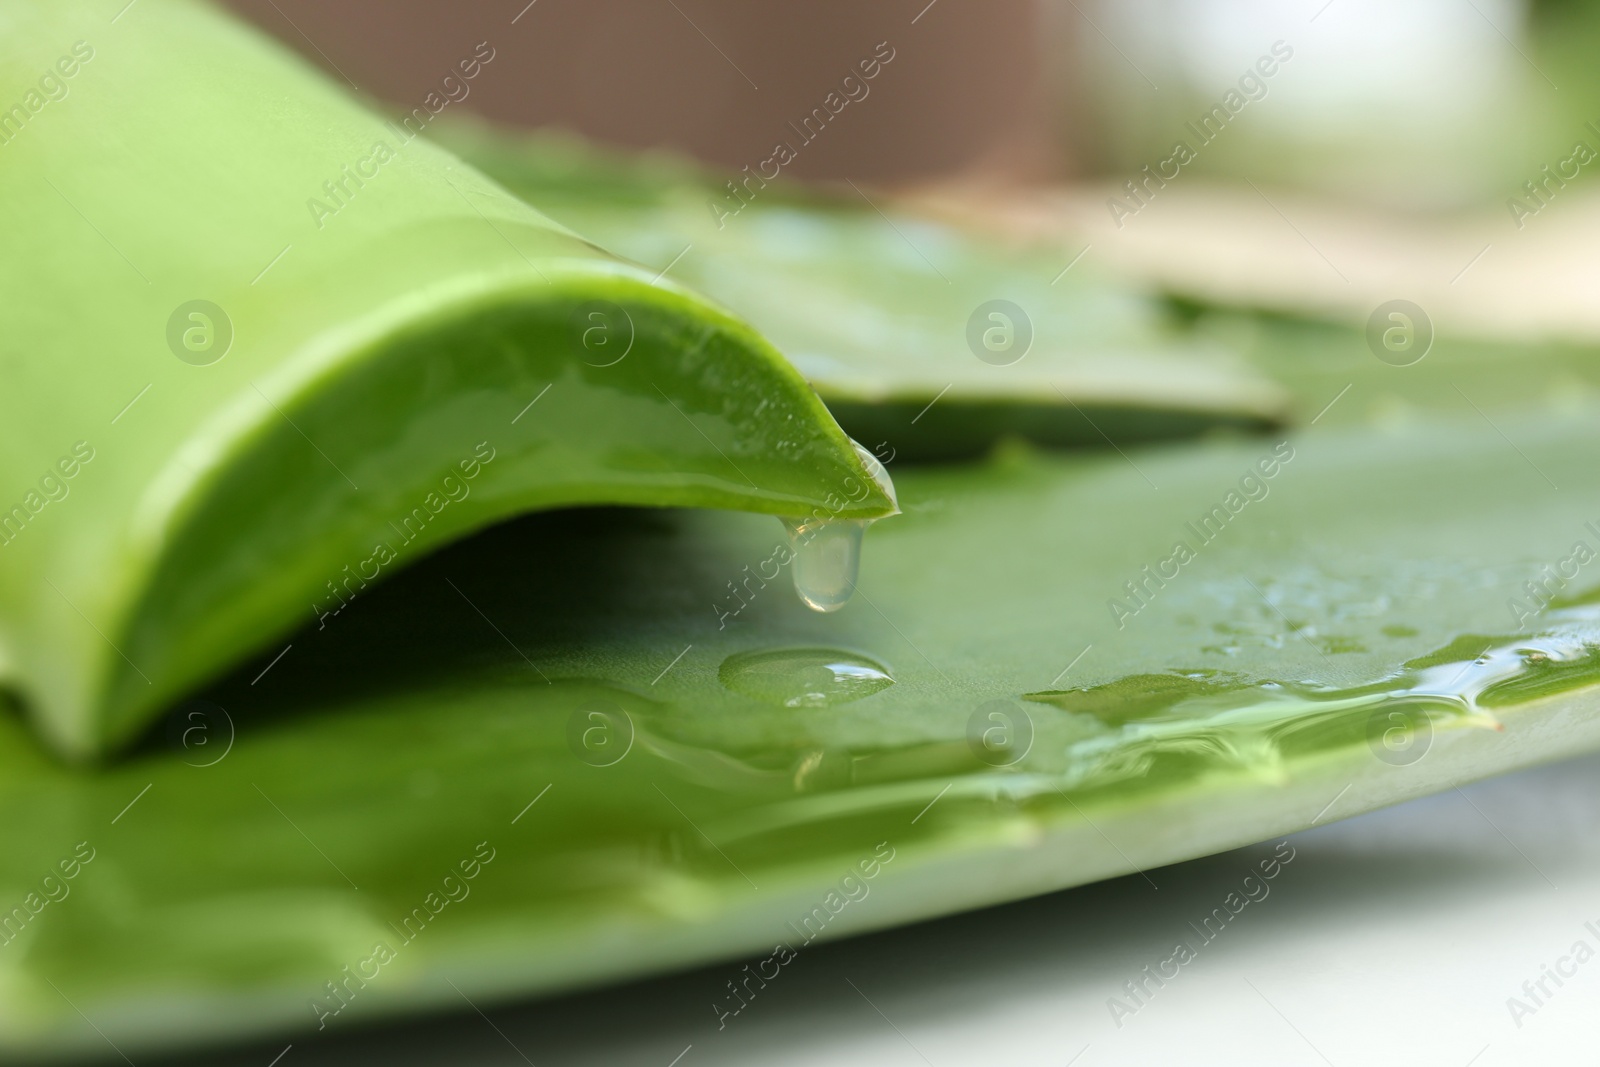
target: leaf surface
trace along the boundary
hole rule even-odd
[[[892,501],[799,375],[749,327],[680,287],[608,256],[407,129],[382,122],[250,30],[185,0],[145,2],[109,23],[102,5],[77,1],[12,5],[0,51],[0,83],[31,84],[59,51],[72,66],[68,95],[29,115],[1,147],[0,200],[9,210],[0,286],[9,295],[0,426],[0,673],[54,747],[73,757],[91,757],[128,742],[170,701],[429,550],[515,512],[585,503],[739,508],[792,516],[872,517],[893,512]]]
[[[1502,423],[1522,454],[1491,428],[1441,423],[1407,435],[1321,429],[1294,438],[1050,457],[1015,449],[982,466],[900,472],[904,516],[872,531],[858,597],[836,616],[807,613],[767,566],[782,535],[772,519],[723,513],[595,509],[528,517],[451,548],[358,598],[259,677],[256,663],[180,715],[170,744],[93,775],[53,765],[10,726],[0,816],[15,828],[2,879],[17,900],[80,840],[98,850],[70,890],[0,952],[9,963],[0,1010],[8,1045],[92,1046],[100,1040],[45,981],[53,982],[124,1048],[266,1029],[305,1030],[460,1000],[451,982],[479,1003],[787,946],[1019,897],[1205,854],[1592,746],[1600,739],[1600,706],[1594,698],[1600,624],[1582,565],[1560,604],[1517,623],[1507,603],[1579,538],[1592,547],[1593,425],[1547,420]],[[1183,541],[1194,554],[1123,623],[1107,606]],[[1266,487],[1204,540],[1190,531],[1253,472]],[[471,894],[433,912],[451,873]],[[495,855],[469,882],[459,871],[481,845]],[[349,967],[378,975],[337,996]],[[1530,475],[1531,460],[1564,489]],[[380,942],[395,958],[370,964]]]
[[[892,439],[897,454],[919,459],[970,457],[1007,434],[1048,444],[1105,447],[1106,442],[1184,437],[1219,428],[1261,430],[1282,420],[1288,399],[1284,390],[1222,346],[1175,334],[1149,293],[1103,276],[1082,246],[1065,255],[1016,250],[898,210],[884,194],[847,186],[839,198],[740,177],[734,191],[672,157],[626,160],[556,135],[517,136],[455,126],[445,140],[510,188],[620,254],[665,269],[743,314],[786,352],[853,436],[871,446]]]

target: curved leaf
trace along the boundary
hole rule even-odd
[[[103,5],[84,2],[14,4],[6,11],[0,77],[8,87],[38,83],[43,68],[67,94],[25,117],[0,149],[0,198],[10,215],[0,281],[8,295],[6,388],[0,412],[0,670],[52,743],[71,756],[89,756],[126,741],[176,696],[444,542],[521,511],[586,503],[730,507],[790,516],[877,517],[894,505],[801,378],[750,328],[684,290],[604,254],[407,129],[375,119],[254,33],[184,0],[147,0],[110,22]]]
[[[1053,445],[1087,445],[1184,437],[1222,428],[1258,431],[1282,422],[1288,394],[1219,345],[1200,343],[1169,331],[1157,304],[1145,293],[1106,279],[1083,247],[1060,256],[1008,248],[903,212],[856,187],[837,200],[743,177],[725,187],[673,157],[626,160],[555,134],[513,135],[457,124],[444,139],[514,190],[623,255],[661,265],[742,313],[782,347],[853,436],[872,445],[891,440],[896,454],[918,459],[969,458],[1007,434]]]

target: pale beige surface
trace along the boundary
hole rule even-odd
[[[1360,324],[1384,301],[1407,298],[1425,309],[1441,334],[1518,341],[1560,339],[1589,342],[1600,338],[1600,192],[1569,188],[1519,229],[1504,206],[1458,217],[1388,215],[1264,187],[1211,185],[1182,177],[1157,191],[1137,213],[1115,219],[1107,201],[1123,189],[1103,186],[1004,192],[952,187],[921,192],[909,199],[919,210],[1059,247],[1063,267],[1088,246],[1084,257],[1179,294],[1228,305],[1328,316]]]

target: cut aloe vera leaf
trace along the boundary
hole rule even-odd
[[[0,75],[9,100],[61,54],[67,95],[30,114],[1,148],[0,199],[10,211],[0,282],[8,295],[6,377],[0,423],[0,673],[54,747],[77,758],[127,742],[169,701],[441,544],[517,512],[584,503],[742,508],[772,514],[866,518],[891,512],[894,504],[801,378],[750,328],[676,285],[606,255],[406,129],[383,123],[254,32],[184,0],[146,0],[110,22],[103,3],[21,3],[7,9]]]
[[[939,224],[895,213],[889,200],[857,190],[840,200],[784,194],[781,184],[739,186],[745,207],[710,177],[671,157],[627,160],[551,134],[524,137],[458,126],[445,140],[518,193],[622,255],[665,268],[745,315],[784,350],[854,437],[916,459],[975,454],[1006,433],[1061,446],[1189,436],[1218,427],[1261,430],[1283,419],[1288,394],[1225,349],[1173,336],[1149,296],[1099,276],[1092,265],[1005,248]]]
[[[104,1048],[63,994],[124,1050],[273,1030],[298,1044],[367,1019],[569,988],[789,946],[1029,895],[1233,847],[1600,744],[1600,616],[1581,594],[1596,583],[1582,567],[1561,606],[1518,623],[1507,603],[1581,539],[1594,549],[1594,422],[1502,422],[1516,448],[1481,421],[1388,436],[1315,430],[1291,441],[1293,456],[1264,441],[1049,458],[1014,450],[988,465],[900,474],[904,516],[873,531],[857,599],[835,616],[809,614],[779,584],[774,523],[741,514],[600,509],[530,517],[441,552],[306,633],[275,666],[264,657],[173,720],[172,745],[90,775],[44,760],[12,724],[0,746],[0,818],[14,828],[0,874],[16,901],[82,840],[97,850],[63,902],[48,904],[4,951],[0,1036],[11,1050]],[[1183,538],[1195,555],[1161,586],[1146,578]],[[1120,626],[1107,603],[1146,581],[1149,601]],[[483,842],[496,856],[469,881],[458,873]],[[1187,527],[1205,516],[1216,530],[1203,545]],[[395,958],[371,965],[378,942]]]

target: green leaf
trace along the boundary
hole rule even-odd
[[[404,127],[380,121],[250,30],[183,0],[141,3],[109,21],[103,3],[25,3],[7,9],[0,84],[64,86],[64,94],[4,126],[0,195],[11,211],[0,278],[8,303],[0,445],[0,671],[50,742],[70,757],[94,756],[133,738],[165,704],[438,545],[522,511],[590,503],[737,508],[781,515],[883,516],[894,504],[800,377],[753,330],[684,290],[604,254]]]
[[[1154,299],[1097,273],[1092,259],[1008,249],[949,227],[899,213],[888,201],[855,187],[837,201],[738,176],[737,194],[672,157],[628,161],[552,134],[517,136],[458,125],[445,140],[516,192],[620,254],[664,268],[744,315],[776,343],[808,378],[849,433],[871,446],[891,440],[897,454],[920,459],[973,456],[1006,434],[1061,446],[1183,437],[1218,428],[1262,430],[1282,420],[1288,394],[1225,349],[1173,334]]]
[[[1233,847],[1597,744],[1600,613],[1580,595],[1600,573],[1581,563],[1563,593],[1570,603],[1517,620],[1507,604],[1581,540],[1595,549],[1593,422],[1542,419],[1489,425],[1434,423],[1414,433],[1312,432],[1292,439],[1049,457],[1012,449],[985,465],[901,473],[903,516],[872,531],[857,599],[834,616],[806,612],[767,567],[782,536],[771,519],[723,513],[593,509],[530,517],[446,550],[353,601],[258,678],[265,659],[179,713],[168,745],[91,775],[42,759],[14,725],[1,746],[0,818],[14,828],[0,874],[15,904],[81,840],[97,851],[70,889],[1,950],[0,1033],[11,1048],[97,1047],[100,1039],[48,983],[53,983],[125,1050],[259,1030],[313,1030],[428,1006],[513,997],[804,943],[1042,892]],[[451,872],[470,894],[406,925]],[[481,845],[495,855],[469,882],[458,872]],[[1158,578],[1180,539],[1193,554],[1170,578]],[[379,941],[395,958],[369,965]]]
[[[93,36],[95,55],[0,150],[0,188],[20,218],[0,269],[14,294],[0,474],[49,498],[0,550],[4,669],[60,745],[81,753],[132,735],[158,705],[284,633],[264,654],[170,716],[163,736],[98,771],[62,765],[38,749],[22,720],[0,719],[0,1045],[16,1056],[162,1048],[255,1032],[330,1029],[471,997],[481,1003],[829,938],[1157,866],[1339,817],[1600,743],[1593,697],[1600,623],[1594,603],[1593,420],[1500,417],[1311,431],[1291,441],[1214,441],[1062,457],[1006,446],[987,462],[902,476],[903,516],[873,532],[856,600],[835,616],[809,613],[788,593],[786,539],[769,516],[817,509],[867,519],[892,505],[802,383],[749,329],[640,269],[613,262],[438,150],[410,142],[328,217],[305,205],[385,130],[254,37],[196,8],[145,0],[111,22],[72,4],[10,10],[0,72],[14,85]],[[859,250],[863,292],[894,244],[860,220],[799,226],[824,236],[822,254],[785,278],[826,280]],[[171,312],[195,298],[222,306],[237,335],[225,359],[202,367],[166,346]],[[342,581],[449,474],[472,491],[442,506],[384,582]],[[583,357],[596,296],[627,310],[638,336],[626,360],[604,368]],[[764,514],[606,507],[530,516],[446,548],[442,543],[519,511],[584,503],[736,508]],[[988,253],[962,245],[950,257],[990,279]],[[795,297],[790,317],[822,319],[828,305]],[[905,317],[886,336],[945,338]],[[132,665],[153,672],[147,697],[130,696]],[[971,446],[1026,407],[1009,401]],[[1146,306],[1126,336],[1146,345]]]

